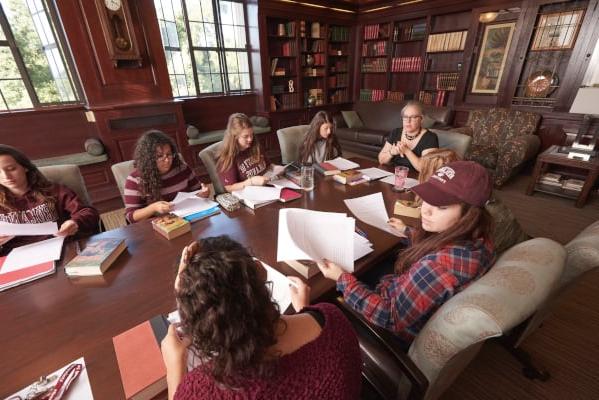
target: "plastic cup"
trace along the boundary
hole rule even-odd
[[[311,165],[303,165],[301,168],[301,186],[304,191],[309,191],[313,190],[314,186],[314,167]]]
[[[404,189],[405,183],[408,176],[409,168],[404,166],[396,166],[394,172],[395,179],[393,189],[400,192],[405,190]]]

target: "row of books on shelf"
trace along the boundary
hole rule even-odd
[[[334,62],[335,63],[330,65],[330,68],[331,72],[335,72],[338,73],[343,72],[347,72],[348,70],[348,64],[346,60],[337,60]]]
[[[409,97],[404,92],[398,91],[388,91],[387,94],[387,100],[390,102],[394,102],[399,103],[404,101],[405,100],[409,100],[405,97]]]
[[[328,83],[329,87],[346,86],[348,86],[349,79],[348,78],[348,74],[337,74],[339,75],[330,76],[328,79]]]
[[[307,39],[302,39],[301,44],[301,51],[306,52],[324,52],[325,50],[324,40],[315,40],[310,43]]]
[[[350,32],[348,27],[335,26],[331,26],[330,29],[330,40],[335,41],[349,41],[349,34]]]
[[[301,20],[300,23],[300,30],[299,28],[300,37],[321,38],[325,37],[325,25],[318,22],[312,22]],[[310,27],[310,34],[311,35],[307,36],[307,25],[311,26]]]
[[[317,53],[315,54],[307,54],[302,57],[302,64],[305,66],[324,66],[326,62],[326,57],[324,53]]]
[[[321,68],[315,67],[311,67],[307,68],[303,68],[303,76],[306,77],[324,77],[324,68],[320,67]]]
[[[324,104],[324,92],[322,88],[310,88],[312,89],[308,89],[305,93],[305,100],[306,106],[322,105]]]
[[[384,41],[379,41],[375,42],[362,43],[362,56],[384,56],[387,54],[388,42]]]
[[[459,31],[455,32],[450,32],[446,33],[434,34],[429,35],[427,45],[426,51],[430,53],[435,52],[455,51],[459,51],[464,50],[467,36],[467,31]]]
[[[344,88],[340,89],[335,89],[330,96],[330,103],[334,104],[337,103],[343,103],[348,102],[349,97],[348,94],[348,89]]]
[[[368,40],[372,39],[383,38],[389,38],[389,31],[390,27],[389,24],[374,24],[370,25],[364,25],[364,39]]]
[[[373,101],[371,102],[384,101],[385,99],[385,92],[387,92],[383,89],[361,89],[360,91],[360,95],[359,97],[360,101]]]
[[[277,26],[277,30],[276,35],[279,36],[287,36],[291,37],[295,36],[296,32],[296,24],[293,20],[289,22],[283,23],[279,23]]]
[[[539,180],[539,183],[545,185],[566,190],[580,192],[584,185],[584,181],[579,179],[569,178],[565,177],[560,174],[554,173],[544,173]]]
[[[270,105],[271,111],[275,111],[279,110],[300,108],[300,101],[299,94],[295,93],[283,93],[276,96],[270,96]]]
[[[283,85],[281,84],[271,85],[271,93],[274,94],[281,94],[286,92],[288,88],[287,84]]]
[[[393,33],[393,41],[418,40],[424,39],[426,35],[426,22],[417,24],[404,26],[395,25]]]
[[[447,100],[447,91],[440,90],[435,92],[427,91],[420,91],[419,96],[419,101],[426,105],[432,105],[440,107],[445,105]]]
[[[440,73],[435,76],[435,82],[437,90],[456,90],[459,77],[459,73]]]
[[[379,58],[375,59],[368,59],[364,61],[363,62],[361,68],[361,72],[386,72],[387,70],[387,60],[384,58]]]
[[[297,47],[295,41],[287,41],[283,43],[277,43],[271,44],[271,54],[275,54],[283,56],[297,56]]]
[[[414,72],[422,70],[422,57],[393,57],[391,67],[391,72]]]

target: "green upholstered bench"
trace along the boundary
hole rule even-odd
[[[220,130],[216,130],[204,132],[200,133],[198,138],[188,138],[188,143],[190,146],[206,144],[211,144],[222,140],[224,136],[225,129]],[[256,135],[268,133],[272,130],[269,126],[265,127],[260,127],[254,126],[253,130]]]
[[[86,152],[77,153],[34,160],[31,161],[38,167],[54,165],[74,164],[80,166],[94,164],[106,161],[108,160],[108,155],[104,154],[97,156],[91,155]]]

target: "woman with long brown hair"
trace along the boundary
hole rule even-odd
[[[90,235],[98,232],[99,224],[99,217],[97,212],[93,207],[85,205],[72,190],[62,185],[51,183],[23,153],[9,145],[0,145],[0,221],[19,224],[53,222],[57,221],[59,229],[57,236]],[[0,255],[6,255],[14,248],[41,240],[46,239],[46,236],[0,236]]]
[[[249,118],[244,114],[240,113],[236,113],[229,116],[223,143],[218,156],[217,167],[219,177],[225,189],[229,192],[242,189],[247,186],[262,186],[269,181],[263,174],[267,171],[270,163],[266,156],[262,151],[258,141],[254,138],[253,126]]]
[[[320,163],[327,160],[333,159],[342,155],[342,150],[335,134],[335,125],[334,121],[326,111],[319,111],[314,115],[299,151],[299,159],[300,163]]]
[[[127,221],[132,223],[147,219],[156,215],[168,213],[172,210],[171,201],[175,198],[178,192],[190,192],[198,190],[198,197],[206,197],[210,194],[208,187],[202,184],[194,172],[180,159],[174,139],[159,130],[151,130],[144,133],[139,139],[136,145],[134,154],[135,168],[125,181],[124,194]]]
[[[172,324],[161,346],[166,367],[169,399],[341,399],[357,399],[360,392],[360,355],[357,340],[349,323],[334,305],[323,303],[308,307],[309,287],[299,278],[291,277],[294,287],[290,286],[292,303],[297,314],[282,316],[267,287],[265,268],[242,245],[225,236],[200,239],[184,249],[175,283],[175,296],[182,321],[177,330]],[[188,353],[202,363],[188,372],[187,367]]]
[[[394,273],[383,276],[374,289],[361,282],[353,275],[344,271],[336,264],[326,261],[319,264],[324,276],[337,282],[337,289],[342,292],[346,302],[370,321],[395,333],[403,344],[407,347],[427,321],[442,304],[488,270],[494,261],[494,251],[491,239],[492,219],[484,207],[491,194],[491,181],[486,169],[477,163],[469,161],[457,161],[446,165],[437,170],[427,181],[411,189],[422,199],[421,224],[417,229],[408,228],[399,220],[392,221],[391,226],[406,233],[409,246],[401,252],[394,266]]]

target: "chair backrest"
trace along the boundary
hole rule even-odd
[[[425,399],[436,399],[447,389],[463,369],[477,353],[485,339],[501,335],[526,319],[545,301],[558,282],[563,271],[566,257],[566,252],[563,246],[556,242],[545,238],[535,238],[519,244],[507,250],[484,276],[450,299],[434,314],[421,331],[409,349],[409,356],[429,380],[429,386]]]
[[[564,292],[578,283],[587,274],[599,266],[599,221],[596,221],[581,232],[565,246],[567,256],[564,271],[556,288],[544,305],[538,309],[526,324],[525,328],[520,332],[515,342],[514,347],[519,347],[526,338],[540,326],[550,313],[553,306]]]
[[[91,199],[86,188],[85,183],[78,166],[73,164],[66,164],[64,165],[55,165],[40,167],[38,167],[39,171],[49,180],[54,183],[62,184],[74,191],[82,202],[87,205],[92,205]]]
[[[223,143],[222,141],[218,141],[203,149],[199,152],[199,156],[205,167],[209,175],[213,185],[214,191],[216,195],[227,192],[226,191],[220,180],[218,174],[217,165],[217,158]]]
[[[472,137],[461,133],[457,132],[435,129],[429,129],[437,135],[439,143],[439,148],[447,148],[453,150],[463,159],[469,148],[472,141]]]
[[[297,161],[299,158],[299,149],[309,128],[309,125],[300,125],[296,126],[293,126],[277,130],[277,135],[281,151],[282,163],[286,164]]]
[[[127,177],[131,174],[134,169],[134,160],[130,160],[121,162],[112,165],[111,168],[113,174],[124,203],[124,188]]]

